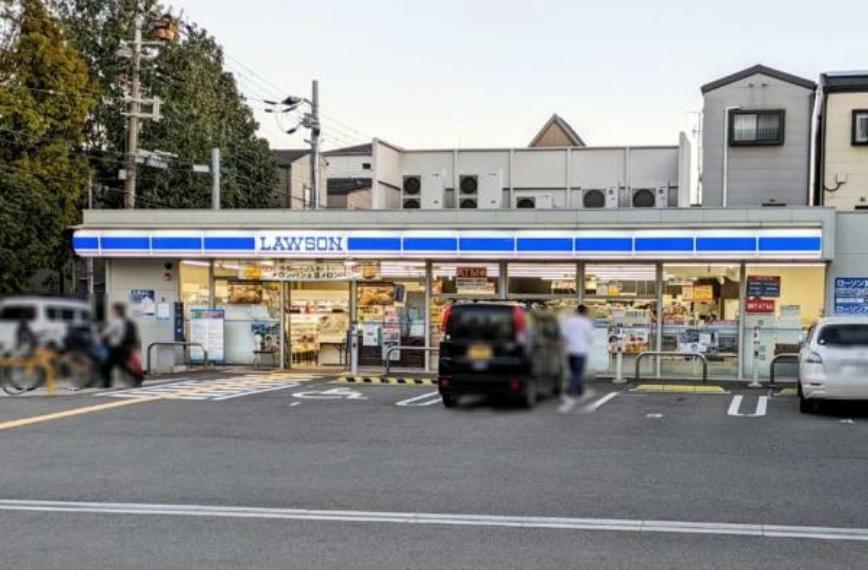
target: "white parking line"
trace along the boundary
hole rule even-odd
[[[728,409],[727,413],[729,416],[742,417],[761,417],[766,415],[768,396],[759,396],[757,402],[755,412],[752,414],[745,414],[739,412],[743,398],[743,395],[735,395]]]
[[[615,398],[621,392],[612,392],[599,399],[587,405],[583,409],[584,411],[590,413],[595,411],[608,402]]]
[[[844,540],[868,542],[868,528],[824,527],[812,526],[649,520],[635,519],[490,515],[328,510],[223,506],[49,501],[29,500],[0,500],[0,510],[10,511],[134,515],[179,516],[249,519],[323,521],[339,522],[447,525],[605,531],[745,536],[769,538],[797,538],[821,540]]]
[[[439,392],[435,391],[397,402],[395,405],[405,407],[419,407],[432,405],[440,402],[440,397]]]

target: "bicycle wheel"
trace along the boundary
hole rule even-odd
[[[45,372],[42,368],[13,366],[6,369],[5,377],[3,379],[3,390],[10,394],[20,394],[20,393],[33,390],[45,382]]]
[[[3,367],[0,371],[0,385],[2,385],[3,391],[10,395],[19,395],[22,391],[17,385],[9,381],[10,371],[10,367]]]
[[[64,367],[65,369],[64,380],[72,390],[77,390],[87,388],[92,386],[95,382],[96,367],[92,358],[85,354],[78,352],[74,352],[66,355],[64,359]]]

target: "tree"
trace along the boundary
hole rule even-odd
[[[85,125],[96,100],[96,92],[91,83],[86,63],[64,36],[59,25],[40,0],[2,0],[3,50],[0,54],[0,229],[0,295],[28,289],[30,279],[37,269],[51,268],[57,271],[58,285],[62,293],[63,281],[62,271],[70,257],[70,249],[63,236],[64,229],[78,222],[83,195],[91,174],[87,159],[80,154]]]
[[[233,76],[225,71],[222,51],[214,38],[194,25],[185,25],[178,41],[165,43],[152,50],[154,56],[142,62],[142,82],[149,96],[161,97],[163,119],[158,122],[147,120],[141,123],[140,148],[175,155],[165,170],[140,166],[137,187],[137,207],[205,208],[210,206],[210,176],[192,172],[192,165],[209,163],[212,147],[220,147],[222,152],[222,205],[229,208],[277,207],[276,167],[267,143],[256,135],[258,126],[238,89]],[[145,35],[163,15],[164,8],[155,1],[53,0],[53,5],[89,61],[93,78],[100,86],[103,98],[88,129],[89,142],[106,154],[97,166],[103,177],[113,177],[122,168],[126,142],[126,121],[122,102],[128,82],[129,61],[117,56],[118,51],[133,35],[133,23],[137,8],[144,16]],[[105,197],[107,205],[118,206],[123,196],[117,191]]]

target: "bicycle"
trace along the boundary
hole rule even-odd
[[[48,386],[50,390],[54,389],[56,374],[55,362],[56,354],[54,350],[44,347],[38,346],[26,354],[20,354],[8,353],[0,359],[0,385],[7,394],[16,395],[33,390],[42,385]]]

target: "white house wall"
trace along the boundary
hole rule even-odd
[[[435,173],[442,173],[446,181],[447,187],[451,187],[453,178],[453,153],[450,149],[441,151],[410,151],[403,154],[402,165],[403,175],[423,175]]]
[[[629,150],[630,161],[629,166],[630,178],[628,182],[632,188],[654,187],[664,185],[674,186],[678,184],[678,148],[633,148]]]
[[[365,164],[372,165],[372,157],[369,155],[332,155],[325,157],[327,163],[326,170],[327,177],[332,178],[365,178],[373,176],[372,168],[364,168]]]
[[[620,148],[604,148],[598,149],[587,148],[571,150],[571,187],[576,188],[593,188],[602,189],[612,186],[617,187],[626,185],[624,177],[625,167],[625,150]]]
[[[536,189],[555,188],[566,188],[566,155],[565,150],[538,150],[516,149],[514,152],[513,181],[514,188],[532,188]]]

